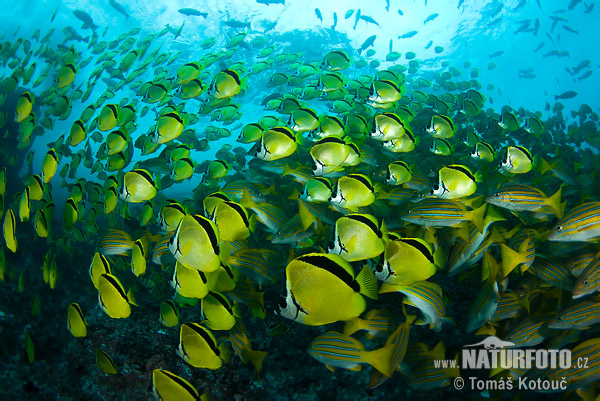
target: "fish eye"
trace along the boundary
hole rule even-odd
[[[379,264],[376,266],[376,270],[379,274],[380,273],[383,271],[383,265]]]
[[[559,226],[555,226],[557,227],[555,228],[557,232],[558,232],[562,231],[563,227],[561,225],[557,225]]]
[[[588,281],[587,279],[583,281],[583,283],[584,285],[588,285],[589,283],[589,279]]]
[[[497,198],[500,197],[500,193],[496,193],[493,195]]]
[[[284,309],[288,306],[287,305],[286,301],[284,297],[281,297],[278,304],[280,308]]]
[[[335,245],[333,241],[330,241],[328,245],[328,249],[332,249],[332,251],[335,247]]]
[[[562,319],[559,315],[556,319],[558,323],[559,322],[563,320]]]

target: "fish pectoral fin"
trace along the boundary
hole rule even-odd
[[[334,367],[330,366],[331,365],[326,365],[326,366],[329,370],[333,372],[335,371]]]
[[[344,199],[348,202],[350,202],[354,199],[356,194],[356,190],[354,189],[350,189],[348,192],[343,195]]]
[[[362,370],[362,366],[361,365],[357,365],[353,367],[348,370],[355,371],[360,371]]]
[[[449,192],[453,192],[457,190],[458,186],[458,180],[454,180],[449,186],[445,187],[448,193]]]
[[[349,254],[353,253],[356,249],[358,244],[358,236],[356,235],[354,235],[347,241],[345,245],[346,251]]]
[[[179,250],[182,256],[186,256],[191,250],[193,246],[193,241],[188,241],[184,244],[182,244]]]

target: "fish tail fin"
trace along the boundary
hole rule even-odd
[[[377,279],[371,268],[365,265],[356,277],[356,281],[359,285],[360,289],[360,293],[372,299],[378,299]]]
[[[474,175],[474,181],[477,183],[483,182],[483,174],[481,170],[478,170]]]
[[[282,172],[281,177],[284,177],[293,173],[294,171],[286,162],[283,173]]]
[[[476,209],[471,212],[471,220],[472,222],[477,228],[480,233],[483,233],[484,227],[484,217],[486,209],[487,203],[484,203],[483,205]]]
[[[491,224],[498,221],[504,221],[506,220],[498,210],[494,207],[490,205],[489,205],[487,209],[487,212],[484,221],[484,228],[486,228]]]
[[[391,365],[391,357],[395,347],[391,344],[378,349],[368,352],[364,353],[363,360],[366,362],[378,371],[387,377],[391,377],[393,373],[393,368]]]
[[[257,351],[253,350],[248,347],[248,348],[242,351],[243,360],[244,359],[250,362],[256,371],[258,375],[260,382],[260,370],[264,359],[269,352],[263,351]]]
[[[562,218],[563,214],[561,208],[561,203],[562,187],[560,187],[555,194],[548,198],[547,203],[550,208],[551,208],[558,219]]]
[[[127,292],[126,296],[127,298],[128,303],[135,306],[138,306],[135,299],[135,294],[132,288],[130,288]]]
[[[229,346],[228,346],[226,342],[222,342],[218,347],[220,354],[221,359],[226,362],[229,362],[231,357],[231,350]]]
[[[259,291],[261,292],[256,292],[254,296],[254,301],[250,307],[251,313],[253,317],[253,318],[257,318],[264,319],[266,316],[266,310],[264,306],[264,291]]]
[[[344,326],[343,333],[345,335],[350,336],[358,331],[362,330],[364,327],[364,320],[358,317],[353,318],[353,319],[346,321]]]
[[[500,244],[502,261],[502,271],[503,277],[507,277],[510,272],[519,265],[526,262],[527,258],[527,254],[515,251],[505,244]],[[527,238],[524,242],[526,244],[527,242]]]
[[[247,209],[254,209],[258,206],[254,200],[247,189],[243,189],[243,191],[240,203],[243,206]]]
[[[304,203],[304,202],[299,199],[298,198],[299,213],[302,224],[303,230],[307,230],[311,225],[317,225],[317,221],[316,218],[312,212],[308,209]]]
[[[539,158],[540,162],[540,174],[543,175],[553,168],[554,168],[555,163],[550,163],[547,161],[542,157]]]
[[[368,389],[373,389],[377,387],[383,383],[389,378],[380,372],[375,368],[374,367],[371,371],[368,384]]]

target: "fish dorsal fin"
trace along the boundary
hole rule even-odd
[[[377,299],[378,297],[377,278],[371,269],[366,264],[361,270],[357,276],[355,280],[359,285],[360,289],[360,293],[372,299]]]

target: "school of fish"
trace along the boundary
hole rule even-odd
[[[0,282],[13,283],[19,292],[27,291],[21,267],[7,263],[7,253],[18,253],[32,244],[45,251],[40,279],[54,289],[63,271],[73,271],[56,263],[57,255],[79,255],[89,269],[75,273],[80,285],[92,288],[106,319],[133,319],[151,304],[159,307],[162,326],[180,332],[173,356],[198,369],[218,370],[230,361],[231,351],[260,375],[263,359],[275,357],[270,350],[254,350],[243,325],[276,313],[280,325],[264,329],[267,336],[292,336],[296,325],[319,326],[307,353],[328,368],[357,370],[370,365],[369,389],[402,375],[415,390],[443,387],[460,375],[459,368],[433,369],[434,360],[454,358],[442,342],[432,346],[418,339],[455,329],[466,336],[495,335],[520,347],[570,348],[588,359],[587,369],[546,370],[542,377],[565,377],[569,390],[585,390],[600,377],[600,340],[590,328],[600,323],[600,203],[598,159],[600,137],[597,113],[587,104],[567,115],[558,101],[545,111],[492,107],[478,79],[446,61],[430,80],[419,75],[420,61],[407,53],[405,62],[390,52],[386,69],[360,55],[375,38],[358,49],[341,48],[324,51],[320,59],[287,50],[264,35],[248,33],[246,24],[229,21],[234,32],[223,48],[212,37],[200,44],[204,55],[191,61],[164,45],[173,29],[147,34],[136,28],[111,40],[82,10],[76,10],[90,36],[67,30],[61,45],[50,45],[60,33],[53,30],[15,38],[2,37],[0,56],[3,67],[0,102],[14,105],[14,110],[0,112],[1,147],[0,200],[4,245],[0,250]],[[152,392],[157,400],[201,399],[193,384],[164,368],[152,371]],[[65,312],[66,328],[77,339],[95,328],[87,324],[85,312],[74,298]],[[118,374],[119,368],[97,343],[96,362],[105,374]],[[33,163],[36,140],[53,136],[39,168]],[[238,136],[216,150],[216,159],[207,159],[202,155],[222,139]],[[494,371],[494,378],[527,376],[528,371]],[[30,363],[34,360],[33,341],[27,331],[23,341]],[[196,309],[196,321],[179,321],[181,309]],[[56,121],[68,121],[71,131],[54,136]],[[207,13],[184,7],[179,14],[207,19]],[[77,254],[79,243],[96,244],[93,254]],[[266,300],[264,290],[275,287],[281,294],[280,300]],[[467,299],[470,307],[464,316],[452,309]],[[461,280],[469,283],[469,294],[453,291]],[[378,23],[358,10],[356,22]],[[116,10],[129,17],[117,1],[110,2]],[[57,187],[69,194],[58,198]]]

